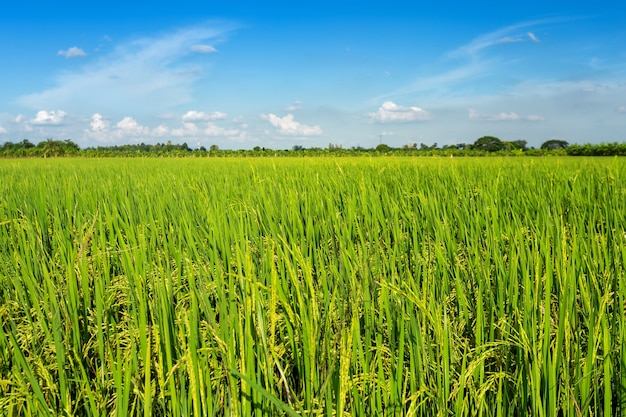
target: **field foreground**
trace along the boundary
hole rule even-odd
[[[626,159],[495,158],[223,159],[0,160],[0,415],[264,416],[269,415],[567,416],[626,415]]]

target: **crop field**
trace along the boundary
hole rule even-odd
[[[156,416],[375,416],[555,416],[626,415],[626,160],[622,158],[533,157],[485,158],[319,158],[88,159],[0,160],[0,416],[120,416],[131,415]]]

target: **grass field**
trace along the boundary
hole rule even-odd
[[[626,415],[626,160],[618,158],[525,158],[415,158],[103,159],[0,160],[0,416],[27,415],[261,416],[272,415],[561,416]]]

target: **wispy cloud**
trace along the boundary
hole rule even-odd
[[[218,51],[217,50],[214,46],[211,45],[197,44],[191,46],[191,51],[206,54],[214,53]]]
[[[490,121],[507,121],[518,120],[519,116],[514,112],[508,112],[510,113],[503,112],[496,114],[483,114],[474,109],[470,109],[468,112],[468,116],[469,120]]]
[[[528,36],[530,40],[536,43],[540,43],[540,41],[535,34],[531,32],[527,32],[527,36]]]
[[[434,75],[429,74],[423,75],[405,87],[397,89],[390,93],[377,96],[372,101],[376,101],[418,93],[425,93],[430,92],[439,95],[453,90],[458,91],[458,86],[466,84],[471,81],[487,77],[494,72],[503,61],[496,54],[487,54],[493,47],[530,41],[539,42],[539,38],[527,30],[562,20],[557,18],[530,21],[504,27],[478,36],[466,43],[444,54],[439,65],[444,67],[433,71]]]
[[[433,119],[433,115],[419,107],[414,106],[404,107],[406,106],[401,106],[391,101],[385,101],[376,112],[368,113],[368,116],[372,122],[387,123],[408,122],[429,120]]]
[[[317,136],[322,134],[323,132],[320,126],[311,126],[303,124],[294,120],[294,116],[291,114],[287,114],[286,116],[282,117],[269,113],[271,114],[262,114],[261,117],[279,130],[277,130],[279,135],[290,136]]]
[[[3,134],[8,133],[7,129],[3,128],[5,127],[0,126],[0,134]]]
[[[72,47],[66,50],[59,50],[57,54],[57,55],[62,56],[66,58],[70,58],[85,57],[86,55],[85,51],[80,48],[76,47]]]
[[[296,100],[291,104],[286,106],[284,109],[287,112],[291,112],[296,111],[301,109],[302,107],[303,102],[302,101]]]
[[[470,109],[468,112],[468,119],[475,121],[482,121],[497,122],[522,120],[536,122],[545,120],[542,116],[533,114],[525,116],[521,116],[514,112],[502,112],[493,114],[487,113],[482,113],[474,109]]]
[[[532,41],[537,42],[538,40],[532,32],[520,33],[525,29],[551,23],[556,21],[556,19],[545,19],[541,20],[530,21],[504,27],[488,33],[486,33],[475,38],[468,43],[450,52],[448,56],[454,58],[466,56],[475,57],[481,52],[495,45],[506,43],[520,42],[524,40],[524,35],[528,36]]]
[[[185,122],[205,122],[224,119],[228,116],[222,112],[215,112],[207,113],[199,111],[195,111],[191,110],[193,111],[189,111],[182,116],[182,120]]]
[[[122,112],[136,111],[140,109],[148,113],[164,113],[169,109],[191,100],[193,83],[203,75],[202,63],[194,64],[181,59],[190,54],[194,46],[204,45],[203,42],[223,35],[231,29],[227,26],[206,25],[187,28],[157,37],[137,39],[117,45],[111,53],[87,64],[77,71],[60,74],[56,79],[56,86],[46,90],[20,97],[18,103],[33,108],[41,108],[61,106],[71,111],[81,112],[87,109],[107,108]]]
[[[505,37],[500,39],[495,42],[497,44],[501,44],[514,43],[523,42],[524,40],[524,38],[519,38]]]
[[[626,106],[622,106],[624,105],[617,107],[616,111],[619,113],[626,113]]]
[[[398,97],[416,93],[421,93],[434,92],[439,93],[447,91],[459,84],[483,76],[487,73],[489,65],[489,61],[477,62],[479,61],[470,62],[435,75],[420,77],[412,83],[390,93],[381,95],[373,98],[371,102],[376,103],[389,98]]]

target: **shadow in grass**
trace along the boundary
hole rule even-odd
[[[260,385],[248,377],[234,369],[230,368],[230,373],[244,381],[253,389],[259,393],[273,404],[278,408],[283,411],[288,415],[294,417],[300,417],[301,415],[274,395],[266,390]]]

